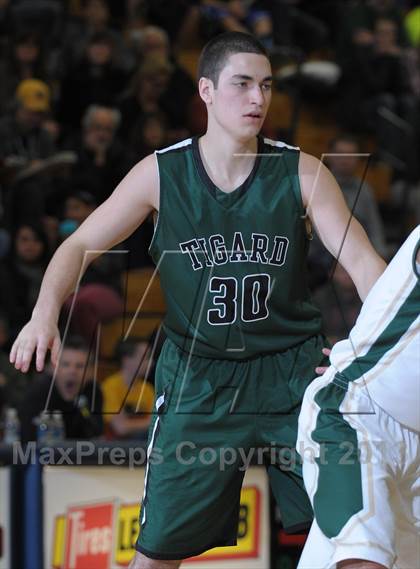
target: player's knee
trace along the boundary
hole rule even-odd
[[[337,565],[337,569],[388,569],[383,565],[375,562],[359,559],[349,559],[339,562]]]
[[[158,560],[149,558],[137,551],[135,555],[131,561],[128,569],[178,569],[182,561],[176,560]]]

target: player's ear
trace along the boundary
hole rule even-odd
[[[212,96],[214,88],[212,80],[205,77],[201,77],[198,84],[198,88],[200,96],[204,102],[204,103],[208,105],[212,103]]]

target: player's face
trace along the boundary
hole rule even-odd
[[[272,70],[269,61],[264,55],[248,53],[240,53],[230,56],[220,74],[217,88],[211,87],[211,103],[208,111],[213,114],[214,119],[225,129],[237,138],[242,140],[253,137],[260,131],[267,113],[271,99]]]

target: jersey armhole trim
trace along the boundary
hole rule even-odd
[[[303,201],[302,193],[299,175],[299,165],[301,153],[300,147],[296,146],[292,146],[285,143],[281,141],[274,140],[264,137],[263,140],[264,144],[266,144],[277,149],[281,152],[285,149],[291,151],[296,154],[297,158],[296,171],[296,182],[295,182],[293,174],[289,175],[292,180],[292,187],[295,197],[297,204],[298,209],[301,219],[305,221],[307,217]]]
[[[162,186],[160,182],[160,174],[159,167],[158,154],[156,150],[154,153],[156,164],[158,180],[159,200],[159,209],[157,212],[157,218],[154,224],[154,230],[152,238],[148,249],[148,253],[152,256],[153,250],[156,243],[159,231],[161,224],[163,209],[162,211],[163,205],[163,197]]]
[[[412,257],[412,261],[413,271],[418,280],[420,280],[420,263],[415,259],[417,259],[417,255],[420,249],[420,237],[417,241],[416,245],[415,245]]]

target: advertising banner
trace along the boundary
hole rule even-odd
[[[44,569],[114,569],[127,567],[134,553],[134,547],[139,529],[139,505],[143,490],[144,468],[92,467],[71,467],[49,466],[44,468],[43,479],[44,501]],[[264,468],[251,467],[246,473],[241,496],[240,517],[238,527],[238,546],[232,547],[216,548],[202,555],[186,560],[185,565],[190,569],[237,569],[239,559],[241,569],[266,569],[269,564],[269,518],[268,485]]]

